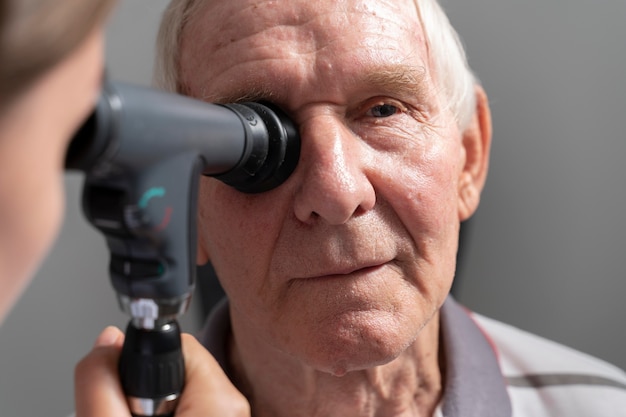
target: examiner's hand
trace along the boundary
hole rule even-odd
[[[186,382],[176,412],[175,417],[219,416],[224,417],[250,417],[250,407],[244,396],[233,386],[216,361],[204,347],[190,334],[182,334],[182,345],[185,362]],[[124,339],[124,333],[114,327],[108,327],[99,335],[91,352],[79,362],[75,370],[75,387],[76,417],[131,417],[119,380],[118,362]]]

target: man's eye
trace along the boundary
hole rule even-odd
[[[380,118],[389,117],[396,114],[400,111],[396,106],[389,104],[381,104],[373,107],[369,110],[370,116]]]

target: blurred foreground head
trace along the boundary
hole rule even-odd
[[[77,48],[97,26],[103,22],[116,1],[112,0],[0,0],[0,110],[4,107],[18,94],[44,73]]]

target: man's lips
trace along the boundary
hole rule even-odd
[[[338,278],[344,278],[348,276],[357,276],[375,272],[384,267],[389,262],[384,261],[382,262],[373,262],[357,266],[333,269],[331,268],[325,271],[308,276],[297,278],[295,279],[312,280],[316,280]]]

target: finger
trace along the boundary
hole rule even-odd
[[[245,397],[235,388],[213,356],[192,336],[188,334],[182,334],[182,341],[183,353],[185,358],[186,378],[185,386],[176,413],[176,417],[187,417],[210,416],[214,415],[224,417],[250,417],[250,406]]]
[[[111,416],[122,417],[130,417],[130,413],[119,382],[118,369],[118,362],[125,335],[118,329],[114,327],[107,327],[98,337],[91,352],[78,363],[75,369],[75,393],[76,417],[107,417]]]

